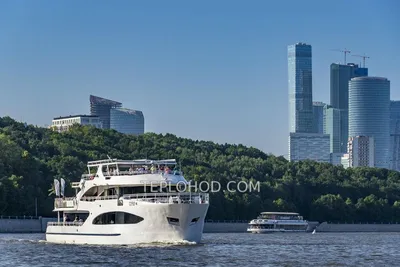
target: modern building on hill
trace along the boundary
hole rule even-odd
[[[313,102],[313,125],[314,129],[313,132],[323,134],[324,129],[323,124],[324,126],[324,107],[326,104],[322,102]]]
[[[310,133],[290,133],[289,138],[289,160],[291,161],[312,160],[320,162],[330,162],[330,139],[329,135],[324,134]]]
[[[375,167],[388,168],[390,167],[390,127],[390,82],[388,79],[379,77],[358,77],[356,78],[352,78],[349,83],[349,137],[364,136],[373,137],[375,141]]]
[[[144,117],[142,111],[128,109],[126,108],[114,108],[110,110],[110,128],[122,133],[126,134],[130,134],[139,135],[144,133]]]
[[[347,153],[348,131],[348,125],[349,93],[349,82],[352,78],[357,77],[361,77],[368,76],[368,68],[360,68],[357,64],[349,63],[345,65],[341,64],[334,64],[336,63],[330,65],[330,105],[334,108],[340,109],[341,122],[340,129],[341,133],[340,137],[341,151],[339,152]]]
[[[348,153],[349,167],[375,167],[375,143],[373,137],[363,136],[356,136],[354,137],[349,137],[348,146]]]
[[[298,43],[293,45],[288,45],[288,76],[289,98],[289,132],[298,133],[311,133],[314,131],[313,122],[312,87],[312,46],[304,43]]]
[[[104,129],[110,129],[110,115],[111,109],[115,108],[119,108],[122,107],[122,103],[107,99],[92,95],[90,95],[90,114],[99,117]]]
[[[323,129],[324,129],[323,133],[326,134],[330,135],[330,153],[342,153],[341,150],[341,142],[340,119],[341,119],[340,114],[340,109],[334,108],[331,106],[325,105],[323,113],[324,117],[323,124]]]
[[[391,101],[390,108],[390,147],[391,169],[398,171],[400,171],[400,101]]]
[[[53,119],[52,122],[51,128],[59,132],[61,132],[68,131],[71,126],[75,124],[84,125],[91,125],[98,128],[102,128],[102,124],[99,118],[100,117],[89,115],[74,115],[76,116],[72,116],[58,117]]]

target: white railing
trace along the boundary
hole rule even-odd
[[[168,203],[173,204],[171,203],[194,204],[209,204],[209,193],[194,193],[186,192],[184,193],[150,193],[132,194],[124,195],[118,199],[119,201],[128,200],[133,200],[145,202],[158,203]]]
[[[142,202],[159,203],[167,203],[171,204],[175,203],[182,204],[209,204],[209,193],[193,193],[187,192],[181,193],[171,192],[169,193],[151,193],[129,194],[124,195],[120,197],[116,195],[104,196],[89,196],[83,197],[79,200],[89,202],[101,200],[118,200],[118,205],[122,205],[124,200],[134,200]],[[55,199],[55,208],[74,208],[77,206],[77,202],[76,198],[72,197],[73,198],[64,198],[66,199],[59,198]]]
[[[89,161],[87,164],[87,166],[98,166],[99,164],[103,164],[112,163],[118,161],[118,159],[103,159],[105,160]]]
[[[107,200],[118,199],[118,196],[116,195],[111,195],[109,196],[91,196],[83,197],[79,200],[84,201],[90,201],[103,200]]]
[[[180,171],[168,171],[167,173],[161,170],[138,170],[134,171],[123,171],[107,172],[103,172],[103,175],[106,176],[127,176],[132,175],[151,174],[164,174],[182,175],[184,174]],[[98,177],[96,174],[84,174],[80,177],[85,180],[92,180]]]
[[[80,186],[80,182],[72,182],[71,185],[72,188],[79,188]]]
[[[161,170],[137,170],[133,171],[122,171],[108,172],[104,172],[103,175],[106,176],[118,176],[131,175],[150,174],[166,174],[165,172]],[[169,171],[167,174],[182,175],[182,172],[180,171]]]
[[[56,198],[54,201],[54,207],[57,208],[74,208],[76,205],[76,198],[74,197],[68,197],[66,198]]]
[[[95,175],[97,174],[82,174],[82,179],[87,180],[92,180],[97,177],[99,177]]]
[[[48,222],[47,226],[80,226],[84,223],[82,222]]]

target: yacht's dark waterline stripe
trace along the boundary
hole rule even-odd
[[[87,233],[47,233],[45,234],[54,235],[76,235],[93,236],[119,236],[122,235],[118,233],[112,234],[103,234]]]

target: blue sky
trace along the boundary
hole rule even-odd
[[[8,115],[18,120],[39,125],[51,124],[52,117],[89,112],[89,93],[122,102],[124,107],[143,110],[146,122],[145,131],[175,134],[182,137],[228,143],[240,143],[276,154],[287,155],[288,120],[287,45],[301,41],[313,46],[313,100],[329,103],[329,65],[333,62],[343,62],[343,54],[330,50],[348,48],[354,54],[366,54],[371,57],[367,62],[371,76],[384,76],[391,79],[391,99],[400,99],[400,54],[398,50],[400,42],[400,1],[392,0],[366,1],[357,0],[349,1],[234,1],[230,0],[170,1],[77,1],[29,1],[12,0],[0,2],[0,116]],[[349,60],[358,63],[363,59],[349,56]]]

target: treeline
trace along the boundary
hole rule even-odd
[[[47,129],[19,123],[8,117],[0,118],[0,215],[35,215],[35,199],[37,199],[39,216],[55,216],[52,212],[54,196],[49,195],[54,178],[65,178],[67,182],[78,181],[85,170],[87,161],[92,160],[105,159],[108,155],[114,158],[124,159],[147,158],[156,159],[175,158],[180,162],[186,178],[195,181],[219,181],[224,189],[229,181],[245,181],[260,182],[260,192],[234,193],[224,190],[210,195],[210,206],[207,218],[217,220],[250,220],[263,211],[297,211],[310,220],[341,222],[400,222],[400,176],[398,172],[374,168],[360,168],[346,169],[328,164],[309,161],[295,163],[289,162],[284,158],[266,154],[257,149],[238,145],[223,144],[179,138],[171,134],[164,135],[149,133],[139,136],[124,135],[112,130],[103,130],[90,127],[75,126],[68,132],[60,134]],[[67,187],[67,193],[73,194],[71,188]]]

